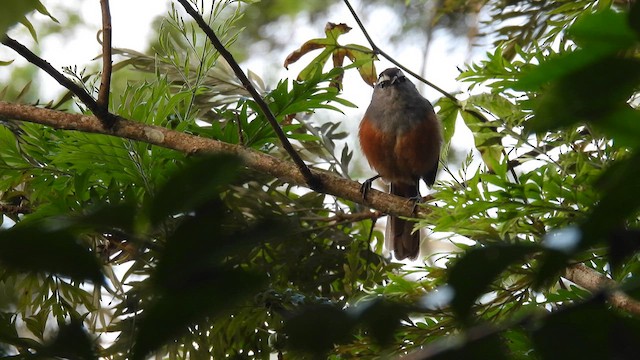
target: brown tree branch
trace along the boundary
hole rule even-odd
[[[314,221],[323,222],[334,223],[345,222],[357,222],[365,220],[376,220],[384,215],[379,211],[364,211],[366,212],[354,213],[350,214],[346,213],[339,213],[333,216],[327,217],[318,216],[308,217],[301,217],[302,220]]]
[[[314,175],[293,147],[280,127],[275,117],[264,100],[244,73],[237,62],[229,51],[225,48],[209,25],[204,20],[200,14],[189,4],[187,0],[177,0],[185,9],[188,14],[192,17],[207,36],[216,49],[220,54],[229,64],[238,78],[260,108],[274,130],[281,143],[282,147],[284,148],[298,168],[304,179],[307,186],[316,191],[323,191],[324,183],[319,178]]]
[[[572,282],[592,292],[596,292],[605,289],[614,289],[618,286],[617,282],[609,278],[593,269],[588,267],[582,263],[572,265],[566,268],[563,277]],[[609,304],[634,314],[640,314],[640,302],[631,298],[622,292],[620,291],[612,291],[608,297]]]
[[[103,109],[103,110],[108,112],[111,79],[112,73],[112,32],[111,17],[109,5],[109,0],[100,0],[102,15],[102,68],[101,83],[97,101],[97,105]]]
[[[175,131],[157,126],[147,125],[118,117],[118,126],[110,130],[105,129],[97,117],[70,113],[27,105],[15,104],[0,101],[0,117],[40,124],[62,130],[72,130],[109,135],[140,141],[190,154],[201,153],[224,153],[239,156],[247,167],[253,170],[270,175],[285,182],[304,187],[308,186],[307,180],[301,173],[295,164],[245,147]],[[414,213],[414,201],[375,190],[368,192],[367,198],[363,200],[359,182],[346,179],[324,170],[310,169],[311,173],[323,184],[322,192],[361,204],[395,216],[420,217],[428,213],[428,208],[418,207]]]

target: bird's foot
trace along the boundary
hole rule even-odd
[[[416,195],[416,196],[408,198],[408,201],[414,202],[413,203],[412,213],[416,213],[418,206],[419,205],[425,202],[423,197],[419,195]]]
[[[360,189],[361,194],[363,199],[366,199],[366,196],[370,189],[371,189],[373,181],[381,177],[379,176],[381,175],[377,175],[375,176],[370,178],[364,181],[361,186]]]

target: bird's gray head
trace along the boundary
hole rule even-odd
[[[405,82],[407,79],[403,72],[397,68],[389,68],[381,72],[376,83],[376,88],[383,88],[394,85],[397,85]]]

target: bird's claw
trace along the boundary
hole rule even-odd
[[[368,179],[363,182],[360,188],[360,193],[362,194],[362,198],[365,199],[367,194],[372,187],[372,182],[380,177],[380,175],[377,175]]]

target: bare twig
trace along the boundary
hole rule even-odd
[[[112,69],[112,33],[111,18],[109,6],[109,0],[100,0],[102,15],[102,70],[101,83],[97,101],[97,105],[108,112],[110,88]]]
[[[105,129],[97,117],[69,113],[27,105],[16,104],[0,101],[0,116],[9,119],[36,123],[63,130],[72,130],[109,135],[140,141],[190,154],[197,153],[222,153],[235,155],[241,158],[248,168],[274,177],[291,184],[301,186],[308,186],[307,179],[302,174],[297,166],[289,161],[283,160],[258,151],[240,146],[176,131],[161,127],[143,124],[118,117],[118,126],[110,130]],[[386,214],[409,217],[421,217],[429,213],[429,208],[420,206],[414,214],[414,203],[405,198],[391,195],[372,189],[366,199],[362,199],[359,182],[346,179],[327,171],[312,169],[312,176],[317,178],[323,185],[323,192],[376,209]]]
[[[275,117],[264,100],[260,95],[244,73],[237,62],[232,55],[224,46],[220,41],[213,30],[205,21],[199,13],[189,4],[187,0],[177,0],[185,9],[188,14],[192,17],[207,36],[216,49],[229,64],[238,78],[260,108],[274,130],[282,145],[294,162],[305,180],[306,185],[312,189],[318,191],[325,191],[324,185],[310,170],[293,147],[279,125]]]
[[[12,49],[28,61],[43,70],[53,78],[61,85],[75,94],[90,110],[97,107],[95,100],[81,87],[58,71],[47,61],[39,57],[17,41],[7,36],[2,40],[2,44]]]
[[[348,8],[353,17],[366,38],[369,44],[373,50],[375,54],[379,54],[398,67],[432,88],[453,101],[457,104],[458,102],[457,98],[436,85],[432,83],[424,78],[403,65],[379,48],[374,42],[368,33],[366,29],[352,6],[348,0],[344,0],[344,2]]]
[[[7,36],[2,39],[1,43],[15,51],[28,61],[43,70],[53,78],[60,84],[77,96],[82,103],[97,116],[105,127],[109,128],[113,127],[117,118],[115,115],[109,113],[100,107],[97,103],[84,89],[55,69],[50,63],[36,55],[23,45],[17,41]]]

